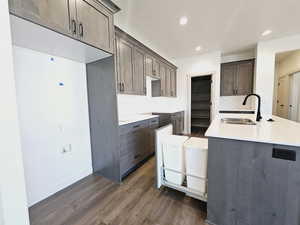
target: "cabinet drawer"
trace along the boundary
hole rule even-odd
[[[122,175],[123,175],[128,171],[134,167],[145,158],[145,153],[138,153],[134,154],[129,154],[122,156],[121,155],[120,166],[120,170]]]
[[[126,134],[127,135],[122,135],[120,139],[120,152],[121,156],[124,155],[129,154],[133,154],[133,153],[137,154],[141,152],[144,152],[146,147],[145,139],[147,138],[146,134],[144,130],[139,130],[141,131],[138,131]]]
[[[154,118],[150,120],[149,119],[149,123],[150,127],[152,125],[158,125],[159,123],[159,118]]]
[[[138,122],[132,123],[120,126],[119,130],[120,134],[121,135],[132,132],[142,129],[146,128],[148,125],[147,121],[140,121]]]

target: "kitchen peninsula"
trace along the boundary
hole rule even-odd
[[[300,124],[274,116],[272,116],[274,122],[267,122],[269,118],[263,116],[262,120],[254,125],[230,124],[226,123],[222,118],[217,118],[213,121],[206,134],[209,140],[208,165],[208,213],[207,220],[208,224],[219,225],[298,225],[300,221],[300,142],[299,134],[300,132]],[[247,115],[227,114],[226,117],[239,117],[248,118],[255,121],[255,115]]]

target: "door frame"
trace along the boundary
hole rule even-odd
[[[204,73],[200,73],[188,74],[187,77],[187,98],[186,121],[186,125],[187,131],[190,135],[191,131],[191,86],[192,78],[196,77],[207,76],[211,76],[212,83],[211,84],[211,102],[212,102],[210,114],[211,118],[212,121],[217,114],[218,109],[217,104],[218,106],[218,99],[215,98],[216,94],[214,93],[220,93],[216,91],[221,88],[216,84],[218,83],[216,79],[217,72],[215,71],[209,71]]]

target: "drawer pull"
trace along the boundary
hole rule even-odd
[[[140,126],[141,125],[136,125],[132,128],[139,128]]]

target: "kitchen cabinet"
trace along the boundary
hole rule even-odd
[[[116,36],[116,46],[115,50],[116,54],[116,61],[118,93],[122,94],[141,95],[146,95],[146,76],[150,76],[159,79],[161,90],[159,94],[151,95],[157,97],[161,96],[168,97],[176,97],[176,72],[177,68],[135,39],[127,34],[119,28],[115,26]]]
[[[43,0],[9,0],[10,13],[17,16],[35,23],[78,40],[100,49],[113,53],[114,28],[113,25],[113,13],[119,9],[112,2],[108,1],[111,4],[103,6],[102,2],[91,0],[57,0],[53,1]]]
[[[246,60],[245,61],[233,62],[229,63],[225,63],[221,65],[221,96],[232,96],[245,95],[249,94],[253,92],[254,67],[255,60]]]
[[[161,89],[161,96],[168,97],[176,97],[177,94],[176,89],[176,70],[169,66],[163,63],[161,63],[160,66],[160,71]]]
[[[161,96],[167,96],[166,93],[166,67],[164,63],[161,63],[160,66],[160,71],[159,76],[161,83]]]
[[[113,14],[102,5],[99,3],[97,3],[93,0],[76,0],[77,17],[78,31],[78,35],[79,39],[86,43],[109,52],[113,52],[114,29],[113,22]]]
[[[299,202],[300,178],[298,175],[300,171],[299,157],[295,157],[300,153],[300,147],[284,146],[267,143],[234,140],[225,138],[217,138],[209,137],[208,166],[208,197],[207,220],[209,224],[236,225],[254,224],[257,225],[298,225],[300,222],[299,213],[300,207]]]
[[[89,113],[91,142],[92,160],[93,172],[100,175],[117,182],[120,182],[119,147],[118,145],[119,141],[117,102],[115,86],[114,65],[114,57],[112,56],[86,65],[87,72],[87,86]]]
[[[144,52],[140,49],[136,47],[134,49],[133,74],[133,87],[134,93],[138,94],[139,95],[146,95],[146,86],[145,67],[145,56]]]
[[[177,84],[177,79],[176,70],[172,69],[171,70],[170,79],[171,79],[170,83],[171,81],[171,87],[170,85],[171,89],[171,97],[176,97],[177,95],[176,89],[178,88],[176,88]]]
[[[169,97],[173,96],[171,94],[171,71],[170,67],[166,66],[166,70],[165,83],[165,96]]]
[[[120,93],[133,94],[133,56],[134,46],[131,44],[122,39],[118,38],[116,39],[117,45],[116,43],[117,49],[117,57],[118,83],[119,91]]]
[[[153,64],[153,74],[155,77],[159,77],[160,66],[159,61],[158,59],[154,59]]]
[[[146,76],[153,76],[154,72],[154,61],[153,57],[152,57],[148,55],[145,58],[145,65],[146,63],[145,67],[146,65],[145,72]]]
[[[137,122],[120,126],[120,142],[119,146],[120,152],[120,173],[122,177],[126,176],[140,164],[155,152],[155,129],[157,129],[159,124],[158,118],[153,118],[151,119]]]
[[[179,112],[172,114],[171,118],[171,122],[173,126],[174,134],[182,134],[182,133],[184,129],[184,112]]]
[[[69,0],[58,0],[54,1],[42,0],[8,0],[11,13],[36,23],[52,29],[61,33],[70,35],[72,34],[69,13]],[[70,7],[74,7],[76,6],[71,4]]]
[[[146,91],[145,68],[145,56],[143,51],[129,42],[122,38],[118,37],[116,39],[117,68],[118,86],[119,93],[126,94],[142,95],[146,95]]]
[[[173,134],[178,135],[182,134],[184,130],[184,111],[178,111],[180,112],[169,113],[165,113],[155,112],[151,114],[155,115],[159,115],[159,127],[162,127],[172,123],[173,127]]]

